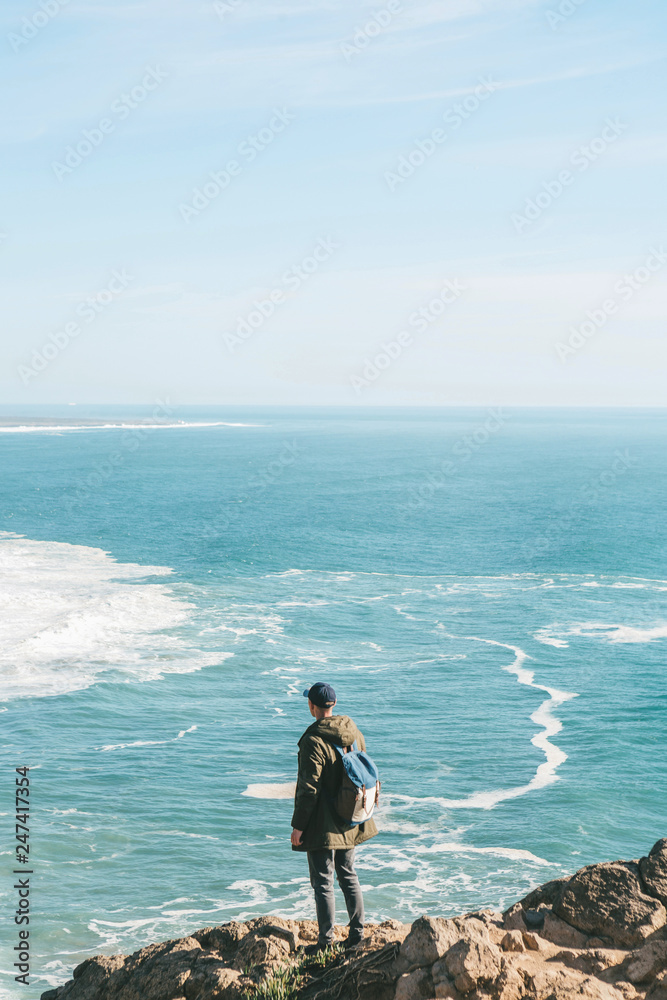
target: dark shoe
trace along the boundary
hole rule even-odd
[[[352,938],[348,937],[343,943],[343,947],[345,951],[350,951],[355,949],[359,947],[363,942],[363,938]]]
[[[323,945],[318,943],[308,945],[303,948],[303,954],[308,955],[306,956],[315,955],[321,953],[327,949],[331,945],[327,944]]]

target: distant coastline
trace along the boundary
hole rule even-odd
[[[150,427],[151,429],[213,427],[254,427],[262,425],[227,421],[201,421],[171,420],[167,422],[160,422],[148,417],[125,418],[121,420],[105,419],[60,418],[36,417],[19,418],[0,417],[0,431],[25,432],[44,430],[79,430],[118,429],[123,430]]]

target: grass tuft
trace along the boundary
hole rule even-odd
[[[271,974],[255,986],[248,988],[245,993],[247,1000],[297,1000],[299,991],[308,977],[308,973],[317,969],[323,969],[341,954],[343,948],[338,944],[333,944],[317,954],[299,956],[292,964],[276,967]]]

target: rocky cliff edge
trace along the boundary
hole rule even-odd
[[[503,913],[485,910],[450,919],[422,916],[411,925],[392,920],[367,927],[367,937],[360,948],[346,955],[340,947],[324,956],[304,960],[301,946],[316,941],[316,923],[265,917],[195,931],[188,937],[149,946],[131,955],[95,956],[78,965],[70,982],[42,994],[41,1000],[240,1000],[264,998],[314,1000],[522,1000],[667,1000],[667,837],[657,842],[646,858],[589,865],[573,875],[543,884]],[[345,938],[346,928],[336,927],[336,940]]]

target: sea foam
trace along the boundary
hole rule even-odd
[[[293,799],[296,787],[296,782],[286,782],[284,783],[266,783],[250,784],[241,794],[249,797],[267,799]]]
[[[128,681],[157,680],[166,673],[195,671],[233,654],[206,654],[191,648],[175,631],[189,619],[193,606],[174,595],[166,583],[146,582],[151,577],[167,577],[172,571],[167,567],[116,562],[102,549],[64,543],[32,540],[5,531],[0,534],[0,684],[4,702],[23,697],[59,695],[89,687],[106,674]]]
[[[558,780],[557,769],[567,759],[567,755],[549,739],[562,729],[562,723],[553,714],[553,709],[568,700],[577,697],[576,693],[562,691],[534,683],[534,673],[523,665],[530,656],[517,646],[498,641],[474,636],[455,636],[444,632],[449,638],[486,643],[511,650],[515,655],[514,661],[501,669],[516,675],[518,683],[543,691],[550,696],[530,715],[530,720],[543,728],[530,739],[532,744],[542,750],[546,758],[545,762],[539,765],[531,781],[521,786],[476,792],[462,799],[450,799],[437,796],[418,797],[420,802],[433,802],[445,808],[468,808],[491,809],[503,801],[521,796]],[[407,801],[408,797],[396,795],[395,799]]]
[[[609,643],[650,643],[655,640],[667,638],[667,623],[663,622],[642,626],[626,624],[611,624],[595,622],[588,622],[564,626],[553,626],[549,629],[545,629],[534,636],[538,639],[541,634],[540,641],[556,646],[566,647],[568,644],[563,637],[578,637],[600,639]]]

